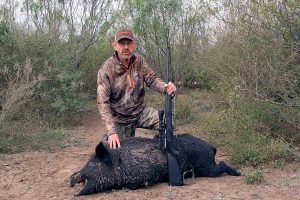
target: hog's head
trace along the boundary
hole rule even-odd
[[[84,183],[84,188],[78,193],[74,196],[78,196],[85,195],[100,192],[114,188],[120,184],[119,182],[120,180],[117,175],[116,169],[119,169],[120,158],[118,150],[109,150],[101,141],[97,146],[95,150],[95,154],[91,158],[81,170],[71,175],[68,181],[69,186],[73,186],[78,183]]]

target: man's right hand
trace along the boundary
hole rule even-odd
[[[109,135],[108,139],[107,143],[108,142],[110,148],[113,149],[119,148],[121,147],[119,138],[117,133],[112,133],[114,134]]]
[[[176,87],[174,84],[175,83],[170,82],[167,84],[165,84],[165,92],[166,92],[170,95],[175,93],[177,88]]]

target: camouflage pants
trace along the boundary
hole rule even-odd
[[[118,123],[117,126],[117,131],[119,135],[120,139],[124,139],[130,137],[134,137],[136,128],[141,128],[154,130],[158,130],[159,126],[158,110],[155,109],[150,107],[146,107],[138,120],[134,122],[126,124],[122,124]]]
[[[134,137],[135,135],[136,128],[141,128],[154,130],[158,130],[159,126],[159,123],[158,110],[155,109],[150,107],[146,107],[143,111],[143,112],[137,121],[130,123],[123,124],[119,123],[117,123],[117,132],[119,136],[120,139],[124,139],[130,137]],[[105,141],[108,139],[105,137],[101,139],[103,140],[101,141]]]

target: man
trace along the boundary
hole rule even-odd
[[[173,94],[176,90],[176,86],[170,82],[167,84],[157,77],[155,73],[148,65],[143,57],[134,53],[137,46],[137,42],[132,31],[127,29],[121,29],[115,33],[115,40],[111,43],[116,53],[106,61],[104,63],[98,72],[97,83],[97,100],[99,111],[107,129],[107,134],[105,138],[108,143],[110,148],[116,148],[121,147],[120,140],[129,137],[135,136],[135,128],[157,129],[159,124],[158,111],[150,107],[146,106],[144,98],[145,93],[144,84],[152,89],[161,93],[166,93]]]

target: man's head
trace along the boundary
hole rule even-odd
[[[136,48],[137,44],[136,40],[132,31],[128,29],[120,29],[122,30],[118,30],[115,35],[115,39],[112,44],[113,47],[115,51],[117,51],[119,58],[121,61],[125,60],[129,60],[133,54]]]

